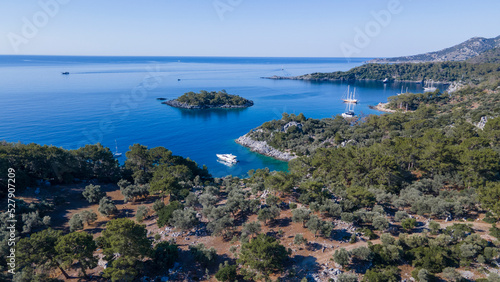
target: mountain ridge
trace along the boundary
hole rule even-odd
[[[416,63],[425,62],[463,61],[465,61],[480,55],[490,50],[500,47],[500,36],[498,36],[493,38],[473,37],[461,43],[441,50],[414,55],[389,58],[379,58],[368,61],[370,63],[397,63],[412,62]]]

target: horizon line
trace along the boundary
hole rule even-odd
[[[373,59],[378,58],[376,59],[390,58],[388,57],[349,57],[339,56],[337,57],[333,56],[329,57],[317,56],[309,56],[311,57],[305,56],[223,56],[201,55],[61,55],[31,54],[0,54],[0,56],[41,56],[64,57],[166,57],[164,58],[173,57],[191,57],[208,58],[206,57],[215,58],[334,58],[357,59]]]

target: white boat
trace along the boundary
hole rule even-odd
[[[355,115],[354,111],[349,111],[345,112],[341,114],[343,118],[350,118],[355,117]]]
[[[122,156],[122,153],[118,152],[117,143],[115,139],[115,151],[114,156],[117,157],[117,158]]]
[[[403,85],[401,88],[401,92],[396,94],[399,95],[403,95],[408,93],[408,87],[406,88],[406,92],[403,92]]]
[[[352,103],[347,103],[346,107],[346,111],[340,115],[344,118],[350,118],[355,117],[354,108],[354,104]]]
[[[433,86],[433,82],[434,81],[430,80],[430,87],[428,82],[427,85],[429,87],[424,87],[424,92],[432,92],[436,90],[438,88],[434,87]]]
[[[386,77],[383,81],[384,84],[389,82],[389,79],[387,78]]]
[[[234,164],[238,162],[235,155],[229,154],[216,154],[216,155],[219,159],[220,160],[226,163],[230,164]]]
[[[358,101],[355,97],[355,90],[356,90],[354,87],[354,92],[350,93],[350,88],[348,85],[347,96],[341,100],[345,101],[343,102],[346,103],[358,103]]]

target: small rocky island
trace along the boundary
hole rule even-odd
[[[243,98],[237,95],[233,95],[229,94],[224,90],[218,92],[214,91],[209,92],[202,89],[199,93],[189,92],[184,94],[176,99],[162,102],[162,104],[166,104],[173,107],[188,109],[202,109],[225,108],[245,108],[253,106],[253,101]]]

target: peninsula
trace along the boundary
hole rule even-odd
[[[161,104],[166,104],[173,107],[189,109],[198,109],[221,108],[245,108],[253,106],[253,101],[243,98],[237,95],[233,95],[229,94],[224,90],[217,92],[213,91],[209,92],[201,89],[200,93],[189,92],[184,94],[176,99],[165,101]]]

